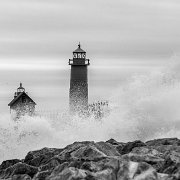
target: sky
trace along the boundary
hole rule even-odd
[[[37,109],[42,110],[58,110],[68,106],[68,98],[70,75],[70,66],[68,66],[68,61],[72,56],[72,51],[76,49],[79,42],[81,42],[82,47],[86,52],[91,64],[88,69],[89,89],[89,102],[105,99],[109,99],[116,89],[126,83],[127,79],[136,74],[143,74],[162,67],[166,63],[175,55],[180,53],[180,0],[78,0],[0,0],[0,108],[2,113],[10,111],[7,104],[11,101],[16,90],[21,82],[30,96],[37,104]]]

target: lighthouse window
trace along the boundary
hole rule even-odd
[[[81,53],[79,53],[78,56],[78,58],[81,58]]]
[[[74,54],[74,58],[77,58],[77,54]]]
[[[84,52],[82,55],[82,58],[85,58],[86,57]]]

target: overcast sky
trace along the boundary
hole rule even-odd
[[[68,97],[70,70],[68,63],[68,59],[72,57],[72,51],[76,49],[80,40],[83,49],[87,52],[87,56],[91,62],[89,69],[89,96],[90,101],[109,98],[113,90],[125,82],[132,74],[149,72],[153,69],[161,67],[175,54],[179,54],[180,50],[180,0],[75,0],[0,0],[0,106],[1,112],[8,112],[7,104],[12,100],[13,94],[21,81],[26,89],[37,104],[39,109],[58,109],[63,106],[68,104]]]

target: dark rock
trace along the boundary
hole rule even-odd
[[[82,180],[86,178],[87,176],[85,170],[78,169],[73,167],[68,167],[70,168],[66,168],[62,171],[57,174],[52,173],[49,177],[45,178],[48,180],[76,180],[80,179],[78,180],[82,179]]]
[[[61,152],[57,155],[58,159],[62,162],[65,162],[70,160],[74,157],[72,157],[72,153],[81,148],[81,147],[85,147],[89,145],[93,145],[94,143],[95,142],[86,141],[84,142],[76,142],[72,144],[65,147],[62,152]]]
[[[0,171],[14,165],[15,164],[19,162],[21,162],[21,160],[17,159],[11,159],[13,160],[9,160],[3,161],[1,165],[0,166]]]
[[[169,153],[165,159],[164,165],[163,165],[159,171],[159,172],[169,174],[175,174],[179,172],[180,172],[180,154],[176,152],[171,152],[170,155]]]
[[[52,158],[52,159],[48,161],[45,165],[40,166],[39,168],[41,171],[52,170],[57,166],[60,164],[59,159],[55,157]]]
[[[179,180],[180,178],[180,169],[178,169],[174,175],[173,173],[173,180]]]
[[[151,140],[146,142],[146,145],[150,146],[154,146],[169,145],[174,145],[175,147],[175,145],[179,146],[180,144],[180,140],[177,138],[162,138],[164,139],[159,139]]]
[[[144,162],[140,163],[139,163],[137,168],[133,176],[134,179],[141,179],[146,180],[144,179],[149,180],[157,180],[158,176],[156,170],[154,169],[148,164]]]
[[[51,175],[46,178],[48,180],[52,179],[53,177],[55,180],[55,177],[59,177],[58,176],[62,171],[68,167],[69,163],[67,162],[65,162],[59,165],[55,168],[54,169],[51,174]]]
[[[146,180],[157,180],[158,175],[157,174],[156,170],[153,168],[148,164],[144,162],[139,163],[130,161],[120,161],[119,168],[119,170],[117,174],[117,179],[127,180],[128,179]]]
[[[100,158],[108,156],[120,156],[120,155],[116,149],[111,144],[103,142],[96,142],[98,143],[92,142],[76,142],[71,145],[66,147],[57,157],[63,162],[63,161],[67,161],[73,159],[87,159],[92,160],[98,158]]]
[[[137,147],[132,150],[131,153],[127,154],[128,155],[123,155],[123,157],[128,157],[131,161],[140,162],[145,162],[151,165],[159,172],[159,168],[160,170],[161,168],[164,164],[165,160],[164,159],[164,154],[158,151],[152,147],[148,146],[143,146],[145,147]]]
[[[142,163],[133,162],[119,158],[112,158],[108,157],[104,159],[96,162],[91,161],[85,162],[84,162],[80,168],[70,167],[68,163],[61,165],[60,165],[56,168],[54,170],[51,175],[46,179],[49,180],[53,180],[57,179],[61,180],[72,180],[76,179],[93,180],[115,180],[119,179],[124,180],[136,178],[140,180],[142,176],[145,179],[149,179],[156,180],[157,178],[157,174],[155,170],[151,166],[146,163],[142,162]]]
[[[146,144],[138,140],[136,141],[126,143],[124,147],[121,148],[123,149],[119,150],[120,155],[121,154],[126,154],[132,151],[133,148],[137,147],[141,147],[146,146]]]
[[[18,159],[5,161],[0,166],[0,179],[18,180],[25,179],[29,180],[32,178],[35,180],[81,180],[153,180],[180,180],[180,151],[179,140],[176,138],[171,138],[169,139],[161,139],[149,141],[145,143],[138,141],[124,143],[118,142],[113,139],[111,139],[106,142],[98,142],[96,143],[92,141],[76,142],[62,149],[48,148],[44,148],[36,151],[32,151],[28,153],[22,164]]]
[[[100,151],[95,147],[91,145],[83,147],[82,147],[77,150],[71,153],[73,154],[70,154],[74,157],[79,159],[92,160],[99,158],[106,157],[106,153],[105,155],[102,151]]]
[[[143,155],[151,155],[157,157],[163,157],[163,153],[158,151],[158,150],[153,147],[149,146],[144,146],[142,147],[136,147],[130,152],[133,153]]]
[[[33,166],[39,167],[41,165],[45,164],[53,157],[58,154],[62,151],[62,149],[50,148],[43,148],[43,149],[35,151],[32,151],[27,154],[24,161],[25,163]]]
[[[130,161],[137,162],[145,162],[152,166],[152,167],[158,171],[159,171],[159,169],[163,166],[164,162],[164,159],[163,159],[159,157],[158,157],[148,154],[145,155],[141,154],[130,153],[128,154],[123,155],[124,160],[125,159],[129,159]]]
[[[6,179],[9,180],[31,180],[31,177],[29,175],[25,174],[21,175],[15,175],[10,178]]]
[[[175,180],[173,177],[168,175],[169,174],[157,173],[158,177],[157,179],[160,180]]]
[[[39,157],[34,157],[33,159],[26,163],[32,166],[34,166],[38,167],[43,164],[44,164],[52,158],[53,157],[52,153],[51,155],[46,155],[42,154],[42,155],[37,156]]]
[[[105,142],[110,144],[113,145],[118,145],[119,143],[115,140],[111,138],[112,139],[110,139],[107,141]]]
[[[122,154],[122,149],[124,148],[125,144],[119,144],[119,145],[115,147],[119,154]]]
[[[158,146],[152,146],[153,149],[155,149],[163,154],[164,158],[168,156],[167,155],[174,151],[175,152],[180,153],[180,146],[172,145],[160,145]]]
[[[48,171],[43,171],[39,172],[34,176],[33,180],[44,180],[49,176],[51,175],[52,171],[46,170]]]
[[[96,172],[101,170],[101,166],[99,166],[98,167],[97,162],[89,161],[85,161],[80,168],[81,169],[87,170],[91,172]]]
[[[70,162],[69,163],[68,167],[74,167],[80,169],[82,165],[85,161],[85,159],[76,159],[78,160],[74,160]]]
[[[20,163],[18,163],[3,170],[0,175],[0,178],[4,178],[4,179],[12,177],[15,175],[26,174],[30,176],[31,178],[38,172],[38,168],[28,165],[24,163],[18,162]]]
[[[112,169],[116,172],[118,171],[119,163],[120,158],[116,157],[107,157],[98,161],[85,161],[80,168],[86,170],[93,172],[96,172],[101,171],[105,169],[109,169],[108,168]]]
[[[106,155],[109,156],[120,156],[120,155],[116,148],[112,145],[108,143],[102,142],[97,142],[96,144],[95,142],[95,147]]]
[[[118,171],[118,159],[114,158],[110,158],[108,157],[104,159],[102,159],[99,161],[93,162],[95,161],[87,161],[83,162],[83,161],[76,162],[76,164],[70,163],[71,164],[65,163],[64,163],[55,168],[51,175],[47,178],[50,179],[52,179],[56,177],[60,179],[61,178],[66,178],[67,173],[68,174],[68,178],[82,178],[82,177],[86,179],[96,179],[101,177],[107,177],[109,180],[112,175],[112,177],[116,177],[114,173]],[[83,173],[83,177],[82,175]]]

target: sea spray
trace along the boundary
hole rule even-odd
[[[54,147],[61,148],[75,141],[97,141],[106,140],[110,138],[115,138],[116,140],[125,142],[139,139],[144,141],[155,138],[168,137],[180,137],[180,109],[180,64],[177,60],[171,64],[165,67],[160,72],[151,72],[150,74],[133,76],[127,82],[127,83],[115,90],[114,89],[113,96],[109,99],[110,111],[108,116],[104,117],[100,120],[95,118],[92,116],[85,118],[81,118],[77,116],[72,117],[68,115],[67,111],[60,111],[54,119],[41,116],[30,117],[26,116],[22,117],[18,121],[14,121],[9,114],[5,115],[1,114],[0,121],[0,125],[1,129],[0,134],[0,160],[15,158],[23,158],[27,153],[29,151],[45,147]]]
[[[159,71],[154,71],[150,73],[145,75],[141,75],[133,76],[126,85],[119,87],[114,94],[111,99],[115,102],[120,111],[123,106],[123,111],[126,110],[126,113],[118,118],[122,118],[125,122],[128,119],[129,122],[136,124],[137,132],[138,139],[144,140],[156,138],[161,137],[173,137],[175,136],[180,137],[180,133],[178,133],[180,126],[180,109],[179,111],[180,103],[180,63],[177,57],[173,61]]]

